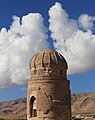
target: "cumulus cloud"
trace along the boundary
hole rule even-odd
[[[78,17],[79,25],[83,30],[86,30],[93,29],[95,18],[95,17],[90,16],[86,14],[81,14],[83,15],[80,15],[79,19]]]
[[[0,88],[2,88],[17,84],[21,84],[26,83],[28,78],[30,78],[29,73],[29,62],[31,57],[36,53],[48,47],[49,45],[47,38],[48,38],[47,31],[46,27],[44,26],[43,17],[38,13],[31,13],[27,15],[20,18],[16,16],[13,17],[13,21],[8,31],[5,27],[0,30]],[[94,27],[95,17],[90,16],[86,14],[82,14],[77,18],[79,19],[71,19],[65,9],[63,9],[61,4],[57,2],[56,1],[55,5],[50,8],[49,13],[50,18],[49,19],[49,29],[51,32],[51,36],[53,40],[53,45],[56,50],[63,54],[67,61],[69,66],[69,69],[68,74],[84,72],[86,71],[95,69],[95,53],[94,55],[95,47],[95,40]]]
[[[29,79],[29,62],[31,57],[36,53],[48,47],[47,36],[47,30],[44,25],[42,16],[38,13],[31,13],[27,15],[22,17],[21,21],[20,18],[16,16],[13,17],[13,20],[12,25],[11,25],[9,30],[6,30],[6,28],[2,28],[0,32],[0,88],[7,87],[5,86],[10,86],[16,84],[22,84],[28,81],[26,80]]]
[[[93,32],[95,17],[92,17],[86,14],[84,14],[80,15],[78,19],[73,19],[69,18],[69,16],[67,12],[63,9],[61,4],[57,2],[56,1],[55,5],[50,8],[49,13],[50,18],[49,20],[50,26],[49,24],[49,29],[51,32],[51,36],[53,40],[53,44],[56,50],[62,53],[64,57],[65,57],[67,61],[69,66],[69,70],[68,72],[69,74],[76,73],[84,72],[86,71],[95,69],[95,53],[94,55],[95,47],[95,34],[94,36]]]

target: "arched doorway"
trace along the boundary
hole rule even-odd
[[[36,99],[33,95],[30,99],[30,117],[37,117],[37,110],[35,108],[35,103]]]

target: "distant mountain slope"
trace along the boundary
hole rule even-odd
[[[75,114],[94,114],[95,116],[95,94],[94,92],[92,93],[73,93],[71,97],[72,113]],[[8,117],[12,118],[12,116],[15,116],[15,118],[26,118],[26,98],[20,98],[22,99],[13,100],[2,102],[0,102],[0,117],[4,118],[5,117],[7,118]]]
[[[75,114],[79,114],[77,113],[84,114],[95,114],[95,92],[91,93],[90,92],[88,93],[82,93],[72,94],[71,100],[72,106],[72,113]]]
[[[10,118],[8,119],[15,118],[26,118],[26,98],[20,98],[22,99],[13,100],[2,102],[0,102],[0,118]]]

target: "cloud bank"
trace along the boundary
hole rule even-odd
[[[69,16],[67,12],[63,9],[61,4],[56,2],[55,5],[50,8],[49,13],[50,18],[49,21],[49,29],[51,32],[51,36],[53,40],[53,44],[56,50],[62,53],[64,57],[65,57],[67,61],[69,66],[69,70],[68,72],[69,74],[76,73],[84,72],[86,71],[95,69],[95,35],[93,34],[94,30],[94,27],[95,17],[90,16],[86,14],[84,14],[80,15],[78,19],[73,19],[69,18]]]
[[[5,27],[0,30],[0,88],[2,88],[17,84],[21,84],[26,83],[28,78],[30,78],[29,73],[29,62],[31,57],[36,53],[42,50],[47,48],[49,45],[48,40],[47,42],[48,36],[48,31],[44,25],[43,18],[40,13],[31,13],[27,15],[20,18],[16,16],[13,17],[13,21],[8,31]],[[63,54],[67,61],[69,66],[69,70],[68,72],[69,74],[85,72],[86,71],[95,69],[95,53],[94,55],[95,47],[95,36],[94,31],[95,33],[94,26],[95,18],[94,16],[90,16],[86,14],[82,14],[76,19],[71,19],[65,9],[63,9],[61,4],[57,2],[56,1],[55,5],[50,8],[49,13],[49,29],[51,32],[51,37],[53,41],[53,45],[56,50]]]
[[[32,56],[36,53],[48,47],[47,36],[47,30],[44,25],[42,16],[38,13],[30,13],[29,15],[23,16],[21,20],[20,19],[19,17],[14,16],[13,19],[12,25],[11,25],[9,30],[7,32],[6,28],[2,28],[0,32],[0,88],[4,88],[4,87],[16,84],[22,84],[28,81],[26,80],[29,79],[29,61]]]

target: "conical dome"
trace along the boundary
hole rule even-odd
[[[49,77],[54,78],[58,77],[60,77],[58,78],[63,77],[61,78],[66,77],[66,72],[68,68],[67,63],[64,57],[59,53],[51,49],[47,49],[43,51],[42,51],[35,55],[33,57],[30,62],[30,68],[31,74],[31,78],[35,78],[36,79],[40,77]]]

